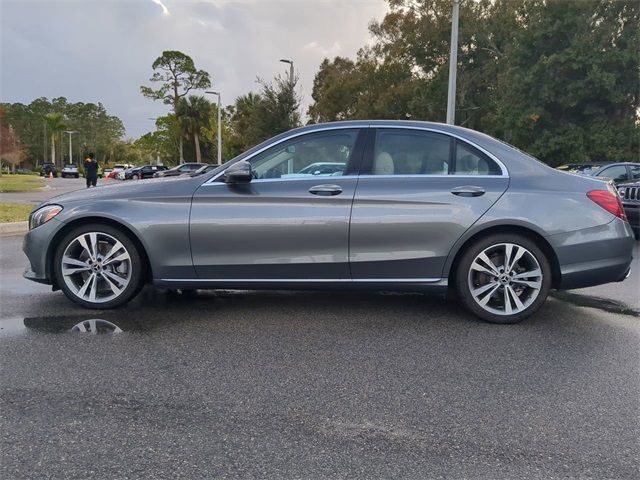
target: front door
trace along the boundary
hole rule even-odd
[[[498,164],[486,155],[470,145],[445,134],[415,129],[382,128],[376,130],[369,158],[365,159],[354,202],[351,225],[350,256],[352,274],[355,281],[380,280],[427,283],[440,281],[443,267],[450,250],[463,233],[489,209],[506,190],[509,180]]]
[[[356,128],[337,128],[326,131],[306,133],[278,143],[250,158],[254,177],[250,183],[234,185],[224,183],[223,179],[202,185],[194,195],[190,220],[190,231],[193,261],[198,276],[205,281],[228,280],[251,283],[278,281],[298,282],[335,279],[350,280],[348,256],[349,220],[364,141],[364,131]]]

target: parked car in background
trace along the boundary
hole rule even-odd
[[[559,170],[577,174],[588,175],[592,172],[600,168],[604,163],[569,163],[555,167]]]
[[[52,163],[46,162],[48,163],[43,163],[40,170],[40,176],[44,176],[47,177],[51,175],[57,178],[58,174],[58,172],[56,166]]]
[[[133,168],[133,165],[127,164],[115,164],[114,166],[108,174],[105,173],[105,177],[108,178],[113,179],[117,179],[118,177],[118,173],[128,168]]]
[[[106,179],[112,178],[109,176],[113,170],[113,168],[104,168],[103,173],[103,177]]]
[[[194,171],[189,175],[192,176],[196,176],[204,174],[214,170],[215,169],[219,167],[219,165],[217,165],[207,164]]]
[[[632,182],[620,184],[617,187],[625,213],[632,228],[636,239],[640,239],[640,178]]]
[[[79,172],[78,166],[75,164],[65,164],[61,172],[61,177],[64,178],[68,177],[79,178],[80,175]]]
[[[613,163],[604,165],[598,168],[586,174],[597,178],[610,179],[616,184],[618,184],[640,180],[640,163],[626,162],[619,163]]]
[[[185,174],[189,174],[194,172],[200,168],[209,164],[205,163],[186,163],[179,165],[161,172],[157,172],[153,177],[168,177],[177,176]]]
[[[151,165],[146,165],[144,166],[140,166],[130,169],[125,172],[125,180],[133,179],[134,180],[145,179],[154,177],[154,174],[160,172],[167,170],[167,167],[163,166]]]
[[[70,300],[88,309],[116,308],[135,297],[147,281],[167,289],[325,289],[414,290],[441,294],[456,293],[465,307],[484,320],[497,323],[517,323],[541,308],[551,289],[572,289],[625,280],[629,274],[635,240],[618,195],[609,182],[560,172],[488,135],[452,125],[422,122],[372,120],[309,125],[279,135],[256,146],[209,173],[193,177],[186,175],[168,182],[140,182],[132,185],[74,192],[52,198],[32,211],[23,247],[31,263],[24,277],[62,289]],[[315,175],[300,178],[272,177],[273,170],[296,173],[317,162],[346,163],[342,175]]]

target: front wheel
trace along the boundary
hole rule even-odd
[[[137,294],[142,286],[142,276],[143,265],[137,248],[128,236],[116,228],[99,224],[92,224],[76,228],[64,237],[57,248],[54,259],[54,272],[57,283],[68,298],[78,305],[92,309],[107,309],[117,307],[127,302]]]
[[[456,278],[456,287],[463,302],[471,311],[484,320],[493,323],[507,324],[520,322],[536,312],[547,298],[551,285],[551,270],[548,259],[536,243],[526,237],[513,234],[500,234],[487,237],[476,242],[464,253],[459,263]]]

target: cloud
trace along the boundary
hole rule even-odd
[[[129,137],[137,137],[154,128],[152,118],[167,113],[168,105],[143,98],[138,87],[148,84],[152,73],[151,64],[165,50],[179,50],[191,56],[197,67],[208,71],[213,79],[213,89],[221,92],[224,105],[232,103],[237,96],[257,90],[256,77],[271,79],[275,74],[287,74],[288,66],[278,62],[282,58],[292,58],[300,81],[304,112],[309,105],[314,77],[323,58],[339,55],[353,57],[369,40],[368,24],[373,19],[382,19],[387,9],[386,0],[327,0],[193,1],[161,0],[170,10],[170,15],[158,15],[158,7],[148,0],[134,1],[94,0],[90,2],[21,0],[2,3],[0,21],[0,98],[5,102],[31,102],[34,98],[65,96],[71,101],[102,102],[110,113],[123,119]]]
[[[169,15],[170,13],[168,9],[161,1],[162,0],[151,0],[155,3],[161,7],[164,15]]]

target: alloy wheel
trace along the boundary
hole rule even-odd
[[[96,303],[104,303],[119,297],[129,284],[132,274],[132,262],[130,254],[122,243],[111,235],[101,232],[93,231],[80,234],[69,243],[62,254],[61,263],[61,270],[63,279],[66,285],[75,296],[85,301]]]
[[[522,246],[512,243],[501,243],[490,246],[479,253],[471,264],[468,274],[468,286],[474,301],[485,311],[498,315],[513,315],[523,312],[538,298],[542,286],[543,274],[539,262],[531,252]]]

